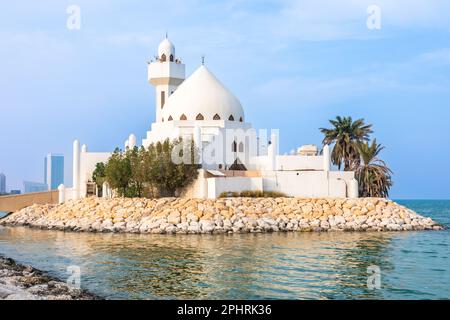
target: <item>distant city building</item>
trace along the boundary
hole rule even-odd
[[[59,185],[64,183],[64,156],[59,154],[48,154],[44,159],[44,182],[47,186],[48,190],[53,190],[57,189]]]
[[[12,190],[11,189],[10,194],[13,195],[21,194],[21,191],[19,190]]]
[[[24,193],[39,192],[45,191],[49,189],[48,188],[47,184],[40,182],[23,181],[24,189]]]
[[[0,174],[0,194],[5,194],[6,192],[6,178],[5,174],[1,173]]]

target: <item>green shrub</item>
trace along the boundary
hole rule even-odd
[[[175,196],[176,192],[188,186],[197,178],[199,166],[194,159],[196,153],[194,143],[183,145],[181,139],[170,141],[168,139],[163,142],[152,144],[147,148],[142,147],[130,149],[123,151],[117,148],[105,164],[98,163],[93,175],[93,179],[99,187],[105,180],[120,196],[129,197],[139,197],[146,196],[152,198],[158,196]],[[180,155],[187,151],[186,157],[191,156],[190,164],[180,163],[174,163],[171,156],[174,149],[180,147]]]
[[[264,192],[259,190],[251,191],[247,190],[249,191],[242,191],[240,194],[241,197],[246,197],[253,198],[262,197],[264,196]]]
[[[285,194],[280,192],[272,191],[265,191],[264,193],[264,197],[272,197],[274,198],[289,197]]]
[[[238,197],[240,196],[238,192],[222,192],[219,196],[219,198],[225,198],[234,197]]]
[[[237,192],[222,192],[219,196],[220,198],[237,197],[259,198],[263,198],[261,197],[268,198],[287,197],[287,195],[283,193],[280,192],[270,191],[250,190],[246,190],[239,193]]]

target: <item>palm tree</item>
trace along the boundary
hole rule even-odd
[[[361,163],[354,163],[354,167],[351,169],[355,171],[355,175],[359,185],[359,192],[361,197],[388,197],[390,188],[393,184],[391,176],[393,172],[389,169],[384,161],[378,158],[378,154],[385,148],[382,145],[377,143],[375,138],[372,143],[367,142],[358,144],[358,149],[361,159]]]
[[[369,135],[373,132],[371,129],[372,125],[367,125],[364,123],[364,119],[359,119],[353,122],[352,117],[342,117],[338,116],[333,120],[329,120],[333,127],[332,129],[320,128],[321,131],[325,136],[323,140],[323,144],[331,144],[335,143],[331,155],[331,161],[341,169],[342,164],[344,164],[344,171],[350,171],[354,162],[358,163],[360,159],[359,160],[358,144],[369,140]]]

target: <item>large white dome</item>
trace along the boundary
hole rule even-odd
[[[173,94],[168,99],[162,110],[162,115],[163,121],[178,120],[225,120],[244,121],[244,111],[239,101],[206,67],[202,65],[187,79],[183,82]]]

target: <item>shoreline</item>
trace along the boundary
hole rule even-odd
[[[407,208],[387,199],[371,198],[349,199],[327,198],[231,198],[207,199],[169,198],[152,199],[138,198],[120,198],[106,199],[93,197],[74,201],[70,201],[60,205],[34,205],[23,209],[0,220],[0,225],[15,226],[25,226],[43,229],[84,232],[150,233],[159,234],[202,234],[280,232],[295,231],[299,232],[386,231],[407,231],[440,230],[444,228],[430,218],[424,217]]]
[[[45,272],[32,267],[20,264],[15,261],[0,254],[0,300],[99,300],[99,297],[83,289],[72,288],[67,284],[54,277],[50,276]]]

